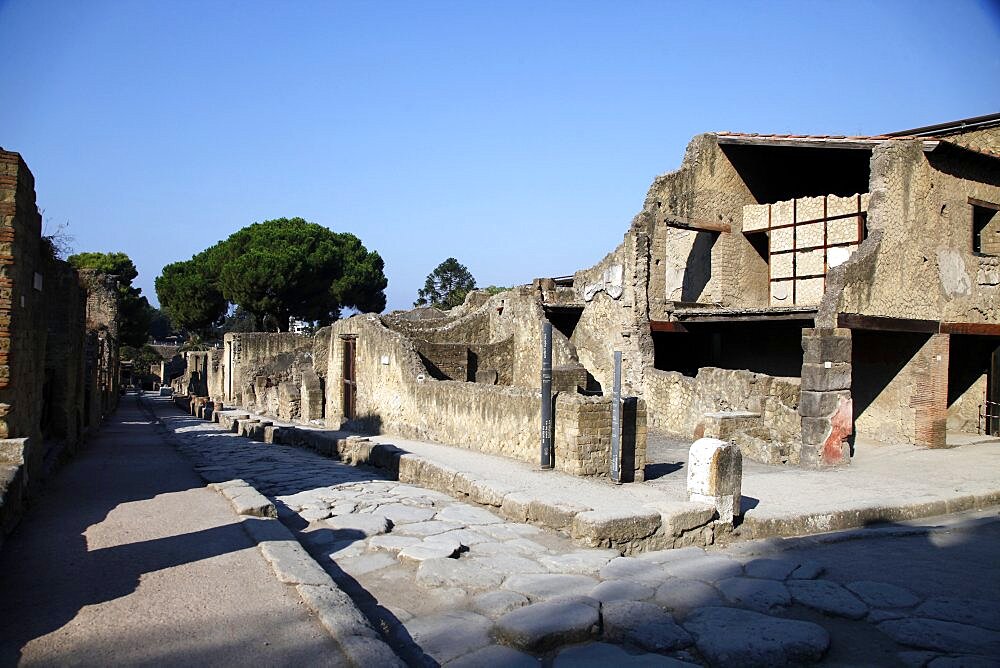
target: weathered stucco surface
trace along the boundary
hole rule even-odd
[[[882,144],[873,151],[871,201],[868,219],[870,236],[853,259],[833,271],[843,273],[843,290],[827,291],[821,315],[830,320],[838,312],[894,317],[967,322],[997,322],[1000,318],[1000,285],[990,285],[985,276],[994,259],[975,256],[971,248],[972,209],[968,197],[1000,203],[1000,184],[995,165],[969,161],[945,152],[940,158],[923,152],[920,141],[896,141]]]

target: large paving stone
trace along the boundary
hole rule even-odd
[[[995,657],[968,655],[963,655],[959,656],[938,656],[933,658],[926,664],[928,668],[997,668],[1000,664],[1000,659]]]
[[[618,557],[613,559],[599,571],[600,577],[605,580],[616,579],[626,579],[656,585],[663,583],[668,577],[660,565],[653,562],[641,560],[633,557]]]
[[[655,589],[648,584],[629,580],[609,580],[596,585],[588,595],[593,598],[604,603],[621,600],[636,601],[646,600],[655,593]]]
[[[873,607],[882,608],[900,608],[910,607],[919,602],[919,598],[907,589],[893,584],[871,581],[857,581],[846,584],[847,588],[861,598],[864,602]]]
[[[386,551],[395,554],[403,549],[420,543],[421,539],[409,536],[403,536],[392,534],[374,536],[368,540],[367,544],[369,551]]]
[[[346,573],[352,576],[357,576],[366,574],[392,566],[397,565],[398,562],[394,556],[385,552],[375,552],[335,559],[336,565]]]
[[[329,526],[341,532],[346,537],[368,537],[386,533],[390,530],[390,523],[386,518],[369,514],[350,514],[334,516],[323,521]]]
[[[533,652],[541,652],[565,644],[580,642],[589,638],[596,633],[600,622],[600,615],[597,607],[577,600],[570,599],[537,603],[511,611],[498,619],[493,630],[494,635],[506,644]]]
[[[697,547],[687,547],[683,548],[651,551],[639,554],[636,558],[643,560],[661,564],[682,561],[693,558],[705,557],[705,553],[704,549]]]
[[[791,603],[791,598],[788,590],[784,584],[771,580],[749,578],[743,577],[734,577],[719,581],[716,586],[726,600],[735,605],[766,613]]]
[[[402,503],[389,503],[378,507],[372,514],[385,517],[395,525],[410,523],[427,521],[433,518],[437,511],[432,508],[427,508],[409,505]]]
[[[460,503],[456,503],[444,508],[437,513],[437,519],[444,521],[454,522],[466,526],[475,525],[498,524],[504,521],[501,518],[486,510]]]
[[[538,556],[538,561],[544,565],[553,572],[560,573],[572,573],[585,574],[596,573],[611,560],[619,556],[617,551],[609,549],[594,549],[577,551],[561,554],[543,554]]]
[[[488,589],[495,588],[502,582],[503,574],[493,572],[478,565],[467,559],[445,559],[432,559],[422,562],[417,570],[416,581],[420,584],[427,587],[457,587],[465,589]]]
[[[723,604],[723,600],[719,592],[712,586],[697,580],[677,579],[670,579],[658,588],[653,599],[660,605],[671,610],[682,614],[696,608]]]
[[[684,628],[693,635],[699,651],[713,665],[750,667],[797,666],[818,661],[828,648],[830,640],[827,631],[814,623],[772,617],[752,611],[721,607],[707,607],[693,612],[683,624]]]
[[[471,529],[456,529],[435,535],[435,538],[439,538],[453,539],[457,540],[462,546],[469,547],[487,542],[492,542],[492,538],[478,531]]]
[[[440,534],[463,527],[455,522],[447,522],[439,520],[430,520],[428,521],[405,524],[395,528],[394,533],[400,535],[419,537],[424,537],[432,535]]]
[[[397,557],[401,563],[420,563],[432,559],[445,559],[453,556],[461,549],[461,544],[456,540],[443,538],[439,536],[432,536],[416,544],[406,547],[398,552]]]
[[[508,577],[501,586],[506,590],[515,591],[524,595],[533,600],[543,600],[560,596],[585,595],[599,582],[591,577],[582,575],[562,574],[521,574]]]
[[[744,564],[744,570],[747,576],[757,578],[769,579],[782,581],[789,577],[800,565],[800,561],[788,559],[764,558],[756,558],[749,561]]]
[[[913,647],[951,653],[964,653],[982,655],[1000,655],[1000,632],[971,625],[935,619],[919,618],[902,618],[904,619],[889,620],[878,624],[878,629],[898,642]]]
[[[867,605],[846,589],[838,584],[825,580],[791,580],[786,583],[789,592],[795,602],[828,614],[857,620],[865,617],[869,609]]]
[[[496,618],[513,610],[529,604],[528,598],[516,592],[500,590],[483,593],[473,598],[470,606],[475,612],[491,618]]]
[[[308,522],[313,522],[322,520],[330,517],[332,513],[329,508],[325,506],[305,508],[299,512],[299,515]]]
[[[1000,604],[996,601],[939,597],[929,599],[917,607],[913,614],[919,617],[931,618],[973,625],[1000,631]]]
[[[491,621],[480,615],[466,611],[450,611],[441,614],[415,618],[404,625],[414,641],[425,653],[439,663],[443,664],[491,644],[490,632]]]
[[[619,645],[598,642],[578,645],[561,650],[556,656],[553,663],[554,668],[615,668],[622,666],[633,668],[678,668],[691,667],[697,665],[656,654],[631,654]]]
[[[485,525],[476,527],[476,531],[483,533],[499,541],[506,541],[536,535],[541,532],[541,529],[530,524],[515,522],[508,522],[508,523]]]
[[[810,560],[805,560],[791,573],[790,578],[797,579],[813,579],[817,578],[824,573],[825,567],[818,562]]]
[[[630,644],[650,651],[659,652],[670,651],[690,646],[693,641],[689,633],[675,623],[671,615],[655,604],[632,601],[613,601],[602,606],[603,631],[605,638],[612,641]]]
[[[660,565],[668,575],[679,578],[695,579],[710,583],[724,579],[741,575],[743,571],[741,563],[726,557],[714,555],[707,555],[700,558],[685,559]]]
[[[445,664],[445,668],[481,668],[485,666],[496,666],[506,668],[538,668],[541,664],[541,660],[537,658],[509,647],[498,645],[490,645],[454,660]]]
[[[537,561],[521,556],[510,554],[499,554],[478,556],[474,554],[470,554],[469,558],[472,563],[485,568],[507,576],[516,574],[547,573],[548,569]]]

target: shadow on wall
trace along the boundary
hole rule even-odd
[[[696,302],[712,278],[712,260],[711,255],[713,246],[718,235],[710,232],[697,232],[686,262],[681,294],[681,302]]]
[[[380,414],[374,413],[369,413],[347,421],[343,423],[341,430],[344,431],[367,436],[372,436],[382,434],[383,420]]]

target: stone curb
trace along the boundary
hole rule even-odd
[[[702,503],[674,502],[656,508],[642,507],[631,510],[599,510],[564,499],[540,496],[499,481],[477,478],[474,474],[458,470],[406,451],[394,445],[369,438],[295,426],[275,426],[265,417],[256,416],[243,409],[234,408],[213,412],[212,419],[231,432],[262,442],[307,448],[354,466],[370,466],[384,470],[395,480],[436,490],[458,499],[490,507],[507,519],[518,522],[529,522],[565,533],[584,546],[612,548],[624,554],[694,545],[704,546],[714,543],[715,511]],[[266,423],[264,428],[251,428]]]
[[[406,665],[371,625],[349,596],[338,587],[332,578],[306,551],[288,528],[278,520],[275,506],[253,486],[240,478],[223,482],[209,482],[208,486],[228,499],[238,514],[244,516],[241,523],[247,534],[254,542],[280,582],[293,586],[303,602],[316,616],[322,625],[338,645],[350,664],[356,668],[379,666],[405,668]],[[151,407],[139,402],[168,433],[173,433]]]
[[[253,487],[241,479],[237,479],[221,483],[210,483],[209,486],[227,498],[238,515],[266,518],[277,518],[277,511],[275,505]]]
[[[743,522],[733,534],[743,539],[755,539],[769,537],[791,537],[857,529],[879,523],[894,522],[945,515],[965,511],[985,509],[1000,504],[1000,490],[989,493],[929,501],[843,510],[831,513],[818,513],[795,516],[783,516],[755,519],[751,510]]]

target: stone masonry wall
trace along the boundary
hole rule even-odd
[[[18,521],[27,498],[37,487],[48,467],[79,446],[85,427],[95,427],[117,403],[118,363],[117,353],[118,303],[113,288],[107,289],[105,277],[99,280],[86,272],[77,272],[54,257],[41,238],[41,219],[36,202],[34,178],[19,154],[0,149],[0,540]],[[105,311],[92,313],[91,307],[111,296]]]
[[[705,431],[712,421],[708,415],[730,412],[758,414],[759,418],[741,421],[736,430],[727,433],[727,437],[740,445],[745,457],[771,463],[798,463],[801,438],[801,429],[798,408],[800,389],[799,379],[775,377],[743,370],[733,370],[705,367],[694,378],[675,372],[647,368],[645,400],[650,426],[682,439],[693,440],[709,433]]]
[[[972,254],[972,209],[968,198],[1000,203],[1000,159],[984,157],[971,161],[942,149],[926,155],[920,141],[892,141],[873,150],[871,194],[868,222],[870,235],[851,259],[828,273],[828,289],[820,308],[818,326],[833,327],[838,312],[890,317],[967,322],[1000,322],[1000,279],[995,271],[996,259]]]
[[[383,326],[376,316],[356,316],[333,324],[327,378],[327,426],[339,427],[343,409],[343,336],[354,335],[356,348],[357,411],[359,420],[404,437],[425,439],[536,463],[539,455],[540,394],[537,390],[514,386],[507,387],[455,381],[417,380],[423,371],[412,340]],[[556,400],[555,456],[557,469],[580,475],[597,475],[605,473],[610,432],[610,399],[601,397],[586,397],[575,394],[559,394]],[[630,428],[635,435],[635,476],[640,476],[645,462],[645,405],[637,402]],[[606,411],[606,424],[594,417],[596,411]]]
[[[86,374],[85,351],[85,322],[86,296],[80,284],[77,272],[66,262],[51,258],[46,264],[44,280],[47,327],[45,365],[44,405],[42,419],[44,437],[62,443],[71,453],[82,441],[85,421],[84,392]]]

